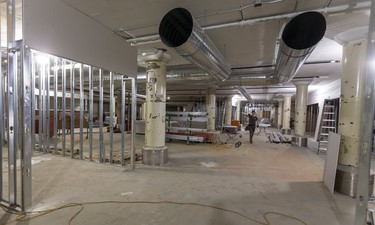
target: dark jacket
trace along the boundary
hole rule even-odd
[[[258,122],[258,118],[255,116],[251,116],[253,115],[249,114],[249,126],[256,126],[257,120]]]

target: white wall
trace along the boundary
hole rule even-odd
[[[319,88],[314,91],[310,92],[308,95],[308,105],[319,103],[319,113],[314,138],[317,139],[318,137],[319,130],[319,126],[322,114],[324,101],[326,99],[332,99],[339,98],[341,93],[341,79],[338,79],[326,85],[320,86],[319,87]]]
[[[131,46],[122,38],[116,35],[108,28],[59,0],[28,0],[23,2],[24,6],[23,19],[24,23],[23,28],[25,44],[34,49],[48,53],[110,70],[128,75],[136,75],[137,69],[137,49]]]

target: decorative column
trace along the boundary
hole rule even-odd
[[[363,112],[361,111],[363,99],[364,97],[361,90],[365,85],[364,81],[365,75],[365,68],[367,44],[367,40],[363,39],[361,40],[357,40],[346,43],[343,49],[342,71],[341,84],[341,93],[340,110],[338,128],[338,132],[341,136],[340,148],[339,152],[337,172],[336,175],[335,190],[340,193],[354,197],[356,193],[357,180],[358,174],[360,143],[361,116]]]
[[[279,130],[282,126],[283,122],[283,99],[278,99],[277,102],[278,100],[277,116],[277,127]]]
[[[207,129],[209,131],[215,131],[215,124],[216,106],[216,87],[212,86],[207,88],[206,89],[206,97],[205,95],[206,110],[208,114]]]
[[[290,123],[291,104],[291,99],[292,95],[290,94],[286,95],[283,95],[284,97],[283,113],[282,134],[291,134]]]
[[[228,96],[225,101],[225,124],[230,125],[231,125],[232,113],[232,97],[230,96]]]
[[[305,80],[303,81],[294,81],[293,83],[296,87],[295,109],[295,121],[294,125],[295,125],[294,137],[292,137],[292,143],[300,147],[307,147],[307,137],[305,137],[306,125],[307,102],[308,90],[308,85],[313,81],[311,80]]]
[[[145,62],[147,78],[146,85],[146,109],[145,132],[145,145],[142,150],[143,156],[143,164],[156,166],[160,166],[168,162],[168,149],[165,143],[165,125],[166,103],[166,65],[170,58],[170,56],[163,51],[161,50],[156,53],[139,57],[139,61]]]

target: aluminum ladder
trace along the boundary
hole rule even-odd
[[[339,102],[339,98],[335,98],[337,99],[325,99],[324,102],[323,108],[320,125],[318,137],[318,143],[319,141],[317,155],[321,152],[326,151],[328,146],[328,138],[329,132],[332,132],[337,133],[338,117]]]

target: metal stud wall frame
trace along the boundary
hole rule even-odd
[[[136,109],[136,84],[135,79],[107,70],[49,55],[36,51],[31,51],[32,57],[36,62],[30,62],[33,66],[32,71],[35,78],[35,102],[38,106],[37,114],[35,120],[38,127],[35,132],[38,139],[36,143],[36,150],[46,153],[50,153],[65,156],[76,159],[95,161],[102,163],[117,164],[124,166],[128,165],[134,169],[134,137],[135,131],[134,122],[136,114],[132,109]],[[122,99],[121,120],[117,120],[115,112],[116,97]],[[128,95],[132,101],[125,101]],[[132,106],[127,109],[127,103]]]
[[[42,153],[59,155],[71,158],[121,166],[128,166],[132,171],[135,167],[135,147],[134,143],[136,111],[136,79],[107,70],[99,68],[32,50],[24,46],[22,40],[14,43],[8,51],[8,71],[7,76],[0,75],[0,113],[7,116],[0,120],[0,164],[5,163],[8,169],[6,170],[0,165],[0,199],[2,205],[21,211],[25,210],[31,206],[31,158],[34,150]],[[117,115],[114,111],[116,102],[115,97],[121,98],[121,120],[117,120]],[[4,149],[8,149],[8,155],[2,155]],[[126,102],[129,96],[130,102]]]

